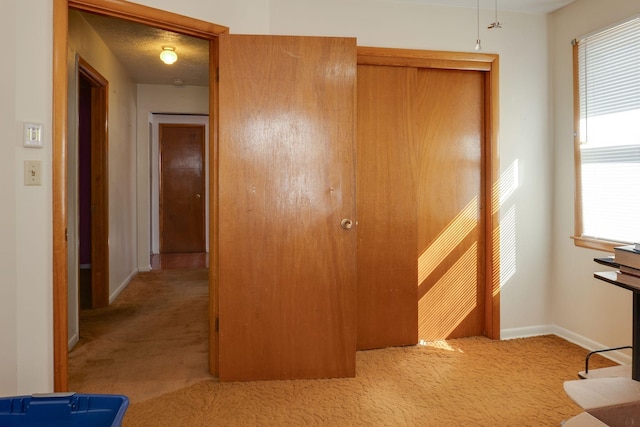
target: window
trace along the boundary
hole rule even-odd
[[[574,42],[574,60],[576,100],[576,136],[575,140],[576,162],[576,245],[604,249],[623,243],[640,242],[640,16],[628,21],[584,37]]]

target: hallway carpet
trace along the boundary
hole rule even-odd
[[[553,335],[503,341],[495,341],[480,337],[458,339],[407,347],[357,352],[357,377],[345,379],[221,383],[207,374],[207,270],[172,270],[139,274],[110,308],[83,314],[81,343],[70,354],[70,385],[77,392],[127,394],[132,401],[123,426],[468,426],[556,426],[582,411],[563,392],[563,381],[577,379],[577,372],[583,368],[586,350]],[[592,369],[615,364],[599,356],[593,356],[590,365]]]
[[[179,269],[146,272],[137,274],[109,308],[91,310],[82,310],[80,316],[80,341],[69,354],[69,387],[71,391],[91,393],[105,393],[114,392],[127,395],[132,402],[149,399],[211,377],[208,370],[208,271],[204,269]]]

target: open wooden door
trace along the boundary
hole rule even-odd
[[[355,376],[356,326],[355,142],[356,96],[356,39],[296,37],[222,35],[219,41],[219,316],[219,376],[222,381],[338,377]]]

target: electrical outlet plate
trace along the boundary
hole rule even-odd
[[[37,123],[25,122],[24,125],[24,139],[23,146],[29,148],[43,148],[43,124]]]

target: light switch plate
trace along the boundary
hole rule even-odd
[[[24,186],[42,186],[42,162],[39,160],[25,160],[24,165]]]
[[[29,148],[43,148],[43,125],[39,123],[24,122],[24,139],[23,146]]]

